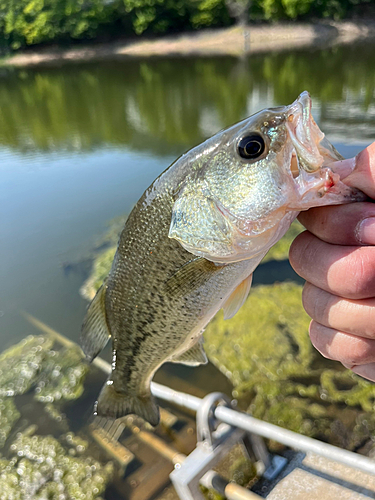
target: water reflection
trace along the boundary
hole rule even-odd
[[[375,61],[372,48],[369,44],[318,51],[285,53],[254,56],[246,60],[236,60],[232,58],[203,59],[177,59],[116,62],[54,68],[16,70],[3,74],[0,83],[0,144],[21,151],[87,151],[94,148],[126,146],[134,150],[146,151],[162,155],[196,144],[220,128],[235,122],[266,105],[291,103],[303,89],[308,89],[313,96],[317,117],[323,129],[340,138],[348,139],[347,127],[351,127],[350,135],[361,141],[369,141],[375,137]]]

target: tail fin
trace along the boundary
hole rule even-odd
[[[119,418],[128,414],[136,414],[154,426],[158,425],[160,419],[159,410],[152,396],[148,397],[143,397],[117,392],[111,380],[107,381],[100,392],[95,411],[98,416],[114,418],[115,419]]]

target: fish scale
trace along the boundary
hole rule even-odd
[[[178,159],[147,189],[130,214],[123,230],[109,276],[88,308],[81,335],[82,346],[88,360],[92,360],[112,337],[112,374],[101,391],[96,406],[97,415],[115,418],[134,412],[155,426],[159,420],[159,412],[150,390],[150,383],[156,370],[166,361],[179,362],[194,366],[208,362],[202,345],[204,328],[220,308],[224,308],[224,318],[230,318],[239,310],[249,294],[253,272],[271,246],[283,236],[298,213],[311,207],[363,200],[363,194],[344,185],[339,179],[339,165],[333,171],[326,165],[342,158],[328,142],[311,117],[311,99],[305,91],[292,105],[262,111],[217,134]]]

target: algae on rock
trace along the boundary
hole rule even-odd
[[[1,449],[4,445],[14,425],[19,418],[20,414],[16,407],[14,403],[13,398],[9,397],[0,398],[0,447]]]
[[[302,286],[286,283],[255,287],[251,290],[250,297],[232,320],[224,321],[221,312],[208,326],[204,335],[206,340],[205,347],[209,359],[230,379],[234,386],[233,396],[247,402],[249,411],[256,417],[307,435],[319,437],[337,444],[338,435],[334,435],[334,427],[340,421],[342,410],[341,403],[354,408],[356,417],[360,416],[361,412],[374,412],[375,385],[342,368],[339,363],[323,359],[313,347],[308,336],[308,327],[310,319],[304,311],[301,302]],[[370,418],[367,438],[375,432],[375,420]],[[352,424],[354,433],[351,439],[352,446],[356,443],[355,428],[359,428],[354,417]]]
[[[0,356],[0,397],[12,396],[24,394],[35,387],[35,397],[38,401],[49,403],[63,399],[68,400],[76,399],[83,393],[83,381],[89,370],[88,364],[83,363],[83,354],[78,346],[66,348],[59,350],[53,350],[53,340],[45,336],[29,336],[21,342],[3,352]]]
[[[49,498],[72,498],[86,500],[93,500],[99,497],[104,491],[113,474],[113,466],[111,462],[103,466],[85,453],[88,443],[72,433],[65,436],[65,442],[61,443],[51,436],[43,436],[31,435],[34,429],[30,429],[23,433],[19,433],[10,448],[11,453],[15,455],[11,460],[1,459],[0,464],[0,498],[16,500],[43,500]]]
[[[81,295],[85,298],[89,300],[93,299],[97,291],[109,273],[116,250],[116,246],[112,246],[106,250],[99,255],[94,259],[93,268],[90,277],[85,281],[80,290]]]

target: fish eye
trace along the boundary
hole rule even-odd
[[[244,137],[237,143],[237,149],[240,156],[245,159],[255,159],[261,156],[265,149],[265,142],[263,138],[260,134],[253,134]]]

